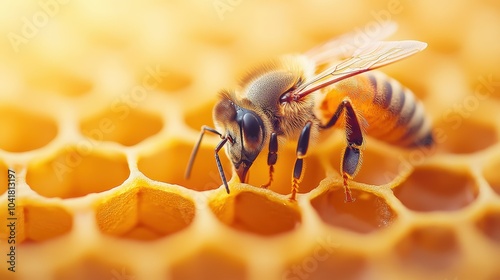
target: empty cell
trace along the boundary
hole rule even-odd
[[[177,263],[174,263],[168,273],[170,275],[169,279],[176,280],[200,280],[207,279],[230,280],[236,279],[241,280],[249,279],[248,278],[247,268],[244,262],[236,258],[227,255],[214,249],[208,248],[204,248],[185,259]]]
[[[0,136],[0,149],[1,149],[11,152],[23,152],[33,150],[44,146],[54,139],[57,134],[58,130],[57,126],[54,120],[48,117],[11,106],[1,106],[0,109]]]
[[[283,233],[291,231],[297,227],[301,222],[301,215],[297,208],[295,203],[287,199],[280,199],[247,191],[229,195],[224,192],[218,193],[218,196],[212,198],[209,204],[211,209],[222,223],[226,224],[231,227],[238,230],[263,236],[269,236]]]
[[[496,193],[500,195],[500,172],[499,174],[500,166],[500,158],[497,154],[497,156],[493,157],[486,165],[483,170],[483,174],[485,178],[491,187]]]
[[[355,253],[346,252],[339,249],[340,245],[338,244],[331,247],[322,243],[318,243],[310,253],[288,265],[283,274],[282,279],[353,279],[374,279],[368,262],[363,256]]]
[[[0,227],[0,240],[7,240],[10,236],[14,236],[17,244],[29,241],[32,242],[40,242],[64,235],[71,231],[73,223],[73,217],[71,213],[62,207],[47,203],[41,204],[28,204],[17,202],[15,210],[15,228],[11,229],[8,225],[11,221],[6,219],[13,216],[7,216],[9,212],[1,213],[0,216],[6,222],[6,226]],[[0,205],[3,209],[7,209],[7,205],[5,204]],[[15,233],[11,232],[15,229]]]
[[[6,198],[0,205],[1,209],[6,209],[0,212],[0,219],[6,221],[5,226],[0,227],[0,242],[7,244],[9,239],[15,239],[17,244],[23,242],[27,239],[26,232],[25,216],[24,206],[16,200],[16,206],[14,211],[12,213],[12,204],[9,208],[9,202]],[[7,246],[3,247],[0,246],[0,254],[9,253],[4,251],[8,248]],[[10,220],[7,219],[15,217],[16,218],[14,227],[11,227]]]
[[[50,205],[26,205],[24,207],[26,239],[37,242],[42,241],[63,235],[67,233],[72,229],[73,219],[72,215],[62,207]]]
[[[217,168],[214,156],[214,148],[202,145],[199,150],[189,179],[184,178],[185,173],[191,152],[195,143],[187,143],[174,141],[164,148],[157,150],[150,154],[144,154],[139,156],[138,167],[141,172],[149,178],[159,181],[177,184],[190,189],[201,191],[215,189],[222,185],[222,181]],[[223,151],[220,151],[220,158],[228,181],[232,175],[232,170],[228,160]]]
[[[89,72],[83,72],[77,73],[80,69],[65,69],[57,64],[57,62],[49,61],[44,57],[44,61],[30,61],[30,67],[25,67],[25,83],[38,91],[53,93],[73,97],[81,96],[91,91],[94,86],[90,76],[88,76]]]
[[[184,118],[185,123],[190,127],[195,130],[197,131],[201,131],[201,126],[205,125],[213,127],[212,112],[214,106],[214,102],[208,102],[202,106],[199,107],[194,110],[188,111]]]
[[[498,142],[497,132],[495,128],[492,124],[487,124],[463,118],[458,115],[452,115],[447,122],[436,124],[436,141],[438,150],[442,152],[458,154],[465,154],[474,153],[490,147]]]
[[[119,143],[126,146],[131,146],[135,145],[159,132],[163,126],[163,122],[160,117],[154,114],[135,109],[126,103],[115,103],[111,109],[84,120],[80,124],[80,129],[83,135],[89,138],[90,142],[94,143],[97,141],[111,141]]]
[[[29,164],[26,179],[29,186],[40,195],[47,197],[53,197],[68,198],[81,197],[91,193],[98,193],[111,189],[120,185],[126,180],[130,173],[126,159],[123,154],[116,152],[99,150],[92,146],[81,146],[80,144],[60,150],[57,154],[50,158],[41,159],[37,161],[33,161]]]
[[[103,233],[129,239],[140,240],[154,240],[178,232],[190,225],[195,215],[195,206],[192,201],[178,194],[153,187],[139,187],[139,188],[126,191],[115,195],[98,203],[96,216],[99,228]]]
[[[332,226],[343,228],[350,231],[361,233],[370,233],[389,226],[394,222],[397,217],[397,213],[390,207],[384,199],[373,194],[352,189],[352,195],[357,200],[353,203],[348,203],[344,202],[345,197],[342,187],[329,191],[321,194],[311,200],[311,204],[324,222]]]
[[[406,180],[399,186],[394,189],[395,196],[407,207],[412,210],[425,212],[430,211],[450,211],[462,209],[474,201],[478,194],[478,187],[476,182],[466,170],[455,170],[434,166],[422,166],[416,168]]]
[[[174,93],[188,87],[192,84],[192,77],[187,74],[176,71],[169,69],[160,71],[165,73],[164,76],[161,76],[156,73],[153,73],[149,76],[143,77],[143,82],[150,76],[150,83],[153,87],[158,89],[166,93]]]
[[[460,260],[460,245],[455,233],[452,229],[436,225],[421,227],[412,229],[409,233],[400,240],[394,248],[397,258],[403,265],[408,266],[415,267],[426,270],[438,271],[453,267]]]
[[[93,87],[93,83],[89,78],[91,77],[84,77],[80,74],[75,72],[70,69],[63,69],[52,62],[44,61],[45,62],[33,63],[30,62],[30,66],[26,74],[27,74],[25,82],[38,91],[53,93],[66,96],[75,97],[81,96],[91,91]]]
[[[500,209],[490,209],[485,212],[475,223],[478,229],[486,236],[491,240],[499,244],[500,244]]]

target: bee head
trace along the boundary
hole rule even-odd
[[[236,104],[230,97],[223,94],[221,99],[214,108],[213,113],[214,124],[217,130],[221,132],[222,136],[228,139],[226,148],[226,152],[232,163],[241,182],[246,182],[248,170],[264,146],[265,138],[265,128],[263,120],[257,112],[253,110],[244,108]]]

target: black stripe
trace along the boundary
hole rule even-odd
[[[411,107],[410,111],[405,111],[408,113],[400,114],[397,125],[402,126],[409,124],[412,119],[416,111],[417,105],[417,101],[415,100],[412,101],[410,105]],[[408,93],[406,94],[410,94],[412,93]],[[405,94],[404,91],[403,94]]]
[[[405,134],[404,133],[398,142],[403,143],[409,138],[411,137],[415,137],[415,136],[420,130],[424,124],[425,122],[425,117],[423,114],[415,117],[420,118],[420,119],[417,124],[413,125],[413,126],[408,128]],[[408,144],[411,145],[413,145],[413,143]]]
[[[390,82],[386,80],[384,83],[384,92],[383,92],[385,99],[383,105],[382,103],[383,108],[387,108],[390,106],[392,98],[392,86]]]
[[[420,139],[419,139],[413,143],[413,146],[418,146],[429,147],[433,145],[434,143],[434,138],[432,132],[433,131],[429,131],[425,136]]]
[[[397,91],[396,94],[398,94],[400,98],[397,99],[397,103],[394,104],[393,105],[391,101],[391,105],[388,109],[391,113],[395,115],[399,115],[401,112],[404,106],[405,102],[405,95],[403,91],[401,90],[399,91]]]
[[[388,81],[384,81],[384,85],[382,88],[378,88],[376,80],[374,76],[370,76],[370,81],[374,84],[375,94],[373,103],[385,109],[389,107],[391,102],[392,94],[392,87]]]

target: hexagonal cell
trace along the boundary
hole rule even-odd
[[[127,103],[119,103],[115,107],[98,115],[82,120],[80,124],[80,129],[83,135],[97,141],[112,141],[117,142],[126,146],[132,146],[159,132],[163,126],[163,122],[161,118],[154,114],[131,108]]]
[[[195,130],[200,130],[203,125],[213,126],[212,113],[213,108],[215,103],[213,102],[208,102],[207,104],[203,104],[203,106],[201,106],[187,113],[184,118],[185,123],[190,127]]]
[[[416,168],[406,180],[399,186],[394,189],[395,196],[407,207],[412,210],[425,212],[430,211],[450,211],[462,209],[474,201],[478,194],[478,188],[477,184],[467,170],[453,170],[436,166],[422,166]]]
[[[179,185],[191,189],[201,191],[215,189],[222,185],[222,182],[216,164],[214,156],[214,148],[201,145],[199,150],[189,179],[184,176],[192,149],[193,149],[194,143],[179,142],[174,140],[174,142],[169,142],[167,146],[162,149],[157,149],[149,154],[139,155],[138,163],[138,167],[141,172],[149,178],[155,180]],[[231,179],[231,166],[226,156],[220,151],[220,157],[227,179]],[[171,159],[175,156],[175,161]]]
[[[0,136],[0,149],[1,149],[11,152],[23,152],[32,150],[43,147],[56,137],[58,131],[57,126],[54,120],[48,117],[23,110],[10,106],[2,106],[0,109]]]
[[[233,228],[241,231],[263,236],[268,236],[280,234],[291,231],[297,227],[301,221],[301,216],[296,204],[287,199],[283,199],[259,194],[248,191],[239,192],[233,191],[230,196],[224,192],[220,192],[209,201],[210,208],[221,222]]]
[[[429,226],[414,228],[395,245],[395,253],[398,261],[407,266],[416,267],[427,270],[442,270],[457,264],[460,258],[460,245],[455,233],[452,229],[437,225],[429,225]]]
[[[15,220],[16,226],[16,232],[15,236],[16,240],[16,244],[28,241],[39,242],[58,237],[70,232],[72,228],[73,222],[72,214],[62,207],[49,204],[28,204],[24,205],[18,202],[15,212],[17,220]],[[10,235],[10,230],[7,226],[0,228],[0,239],[8,239]],[[7,216],[8,213],[1,213],[0,216],[3,220],[8,221],[13,216]],[[7,209],[7,205],[2,205],[3,209]]]
[[[349,252],[341,251],[338,244],[332,243],[332,246],[326,246],[323,244],[318,244],[312,251],[304,257],[295,261],[287,267],[283,273],[282,279],[332,279],[332,277],[335,279],[376,279],[372,275],[371,269],[367,261],[363,256]]]
[[[164,71],[162,67],[161,72],[166,72],[165,76],[158,75],[157,73],[150,73],[150,75],[153,87],[157,88],[167,93],[173,93],[188,87],[192,84],[192,77],[188,74],[182,73],[178,71],[175,71],[171,69],[165,69]],[[148,76],[141,77],[144,81]]]
[[[89,79],[80,76],[68,69],[62,69],[47,61],[42,61],[36,62],[30,61],[30,67],[26,70],[30,71],[26,75],[25,83],[38,90],[41,91],[60,94],[73,97],[77,97],[88,93],[92,89],[93,85]]]
[[[469,119],[465,119],[457,115],[453,115],[457,118],[451,120],[454,122],[450,123],[436,124],[436,131],[439,131],[438,145],[437,148],[441,151],[449,153],[462,154],[467,154],[477,152],[485,149],[497,143],[499,141],[495,127],[491,124],[487,124]],[[474,136],[474,141],[470,141],[472,136]]]
[[[92,146],[89,148],[82,145],[70,146],[65,149],[60,151],[52,158],[33,161],[29,164],[27,173],[26,180],[31,189],[46,197],[50,197],[71,198],[84,196],[91,193],[99,193],[113,188],[120,185],[126,180],[130,173],[126,157],[121,153],[109,151],[97,150]]]
[[[490,209],[483,213],[482,216],[474,223],[480,231],[491,240],[499,244],[500,244],[500,209]]]
[[[373,194],[357,190],[352,188],[352,194],[357,200],[353,203],[348,203],[344,202],[344,195],[343,188],[336,188],[336,189],[325,192],[312,199],[311,204],[324,222],[332,226],[339,227],[352,231],[365,234],[373,232],[389,226],[394,222],[397,217],[397,213],[390,207],[384,199]]]
[[[500,169],[500,156],[493,156],[491,160],[487,163],[483,170],[483,174],[486,180],[494,191],[499,195],[500,195],[500,173],[498,172]]]
[[[192,201],[178,194],[158,188],[146,187],[138,187],[117,194],[97,203],[96,218],[99,229],[104,233],[110,235],[118,236],[129,239],[140,240],[155,240],[182,230],[190,225],[195,215],[195,206]]]
[[[115,280],[128,279],[135,279],[132,270],[124,264],[121,265],[105,262],[94,256],[87,256],[77,262],[65,267],[63,267],[55,271],[54,279],[59,280],[65,280],[69,279],[74,280],[85,280],[89,279],[102,280],[117,279]]]
[[[209,248],[204,248],[195,255],[176,263],[174,263],[168,273],[170,275],[169,279],[178,280],[198,280],[207,279],[230,280],[236,279],[240,280],[248,279],[248,274],[246,266],[244,262],[238,259],[232,258],[224,253],[220,252],[217,250]]]

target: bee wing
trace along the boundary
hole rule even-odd
[[[357,49],[350,58],[340,61],[314,77],[292,92],[287,96],[282,98],[288,100],[299,100],[311,93],[315,91],[347,78],[384,66],[402,59],[414,54],[426,48],[427,44],[422,42],[421,41],[384,41],[372,43],[364,48]]]
[[[397,23],[388,20],[387,22],[374,24],[373,23],[365,25],[363,28],[359,28],[355,31],[342,35],[329,41],[324,44],[314,48],[305,53],[308,58],[316,63],[316,66],[327,63],[331,63],[332,61],[345,59],[352,56],[356,50],[363,48],[375,42],[381,41],[395,33],[398,27]]]

